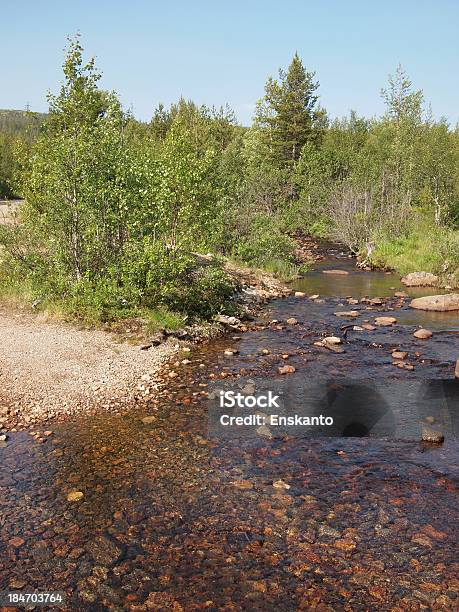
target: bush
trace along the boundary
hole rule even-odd
[[[283,232],[278,221],[272,217],[267,217],[259,215],[255,217],[251,225],[250,233],[239,240],[233,254],[236,258],[252,266],[264,267],[268,262],[273,260],[273,254],[276,260],[293,263],[293,253],[295,242]]]

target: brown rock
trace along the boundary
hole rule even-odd
[[[181,612],[183,611],[183,607],[175,600],[171,594],[163,591],[158,591],[154,592],[151,592],[145,602],[145,605],[148,610],[153,610],[156,612],[162,611]]]
[[[401,280],[402,283],[408,286],[433,286],[437,284],[439,280],[437,276],[431,273],[425,272],[413,272],[403,277]]]
[[[356,544],[354,541],[350,539],[345,538],[343,539],[339,539],[334,542],[335,546],[340,549],[344,551],[348,551],[352,550],[356,548]]]
[[[412,308],[430,311],[438,311],[442,312],[459,310],[459,294],[447,294],[441,295],[427,296],[413,299],[410,304]]]
[[[253,484],[250,481],[246,480],[238,480],[232,482],[233,486],[239,489],[244,490],[248,490],[253,488]]]
[[[9,544],[14,547],[17,548],[21,547],[25,542],[26,541],[22,538],[17,536],[13,536],[9,541]]]
[[[408,297],[408,294],[406,292],[400,291],[398,291],[394,293],[394,296],[400,298],[404,298]]]
[[[370,324],[366,323],[365,322],[362,326],[363,329],[369,331],[373,331],[377,328],[376,327]]]
[[[331,270],[323,270],[322,272],[325,274],[344,275],[348,275],[349,273],[348,271],[339,269],[333,269]]]
[[[375,317],[375,324],[379,326],[390,326],[396,323],[397,322],[396,318],[388,316],[383,316],[379,317]]]
[[[392,354],[392,358],[396,359],[400,359],[405,360],[408,355],[408,353],[404,351],[393,351]]]
[[[334,312],[335,316],[342,317],[350,318],[354,318],[359,316],[359,312],[357,311],[354,310],[350,311],[344,311]]]
[[[413,333],[413,336],[419,339],[427,339],[431,338],[433,334],[430,330],[424,329],[419,329]]]
[[[121,542],[110,536],[101,535],[95,537],[86,545],[86,549],[92,557],[97,563],[107,567],[115,564],[119,560],[120,560],[124,553],[125,547]]]
[[[306,294],[305,293],[300,291],[296,291],[294,294],[295,297],[305,297]]]

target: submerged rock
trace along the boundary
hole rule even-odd
[[[84,498],[84,493],[80,491],[73,491],[69,493],[68,492],[67,499],[69,501],[79,501]]]
[[[123,555],[125,548],[123,544],[114,538],[103,535],[96,537],[86,545],[86,549],[96,562],[104,566],[110,566],[115,564]]]
[[[350,318],[354,318],[359,316],[359,312],[357,311],[354,310],[350,311],[339,311],[334,313],[335,315],[336,316]]]
[[[331,270],[323,270],[322,272],[325,274],[344,275],[348,275],[349,273],[348,271],[339,269],[333,269]]]
[[[441,295],[427,296],[413,299],[410,304],[412,308],[430,311],[441,311],[439,312],[459,310],[459,294],[447,294],[445,295]]]
[[[422,426],[422,440],[433,443],[441,443],[444,441],[444,437],[443,433],[432,428],[427,426]]]
[[[408,354],[406,351],[393,351],[391,355],[393,359],[399,359],[403,360],[407,358]]]
[[[403,277],[401,280],[402,283],[407,286],[433,286],[437,284],[439,280],[437,276],[431,273],[425,272],[413,272]]]
[[[279,366],[278,369],[279,374],[283,375],[287,374],[291,374],[295,372],[296,370],[294,366],[289,365],[285,365],[283,366]]]

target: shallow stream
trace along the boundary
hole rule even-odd
[[[66,591],[66,610],[366,610],[456,610],[459,604],[457,551],[458,491],[457,392],[447,391],[443,426],[446,438],[443,445],[419,443],[420,417],[405,389],[424,383],[436,391],[451,388],[458,351],[458,313],[428,313],[408,309],[409,300],[392,296],[403,288],[394,274],[358,271],[346,254],[332,249],[327,257],[293,287],[307,295],[272,301],[245,334],[235,333],[192,350],[189,364],[169,365],[159,401],[125,415],[97,415],[51,426],[53,434],[40,444],[26,432],[12,433],[6,447],[0,449],[0,589]],[[362,381],[395,395],[397,431],[381,429],[373,437],[319,438],[288,436],[212,439],[207,431],[208,385],[262,380],[275,390],[287,380],[294,390],[312,382],[325,387]],[[386,314],[397,317],[397,325],[356,332],[352,327]],[[337,354],[313,344],[325,335],[344,336],[345,353]],[[391,353],[394,348],[406,350],[415,369],[408,371],[394,365]],[[417,340],[411,333],[421,325],[435,332],[430,340]],[[361,299],[366,296],[385,298],[379,306],[366,302],[349,305],[347,298]],[[335,311],[358,309],[358,318],[350,320],[335,316]],[[66,500],[69,491],[81,491],[84,497],[75,503]],[[345,268],[347,275],[323,274],[325,268]],[[288,362],[296,372],[282,376],[277,369]],[[239,352],[231,357],[223,354],[229,347]],[[147,425],[140,420],[147,415],[156,417]],[[292,316],[298,324],[285,323]]]

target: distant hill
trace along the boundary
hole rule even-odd
[[[47,114],[43,113],[39,113],[17,110],[8,110],[0,109],[0,132],[16,135],[18,134],[34,139],[38,133],[40,127],[44,122],[46,120]]]

